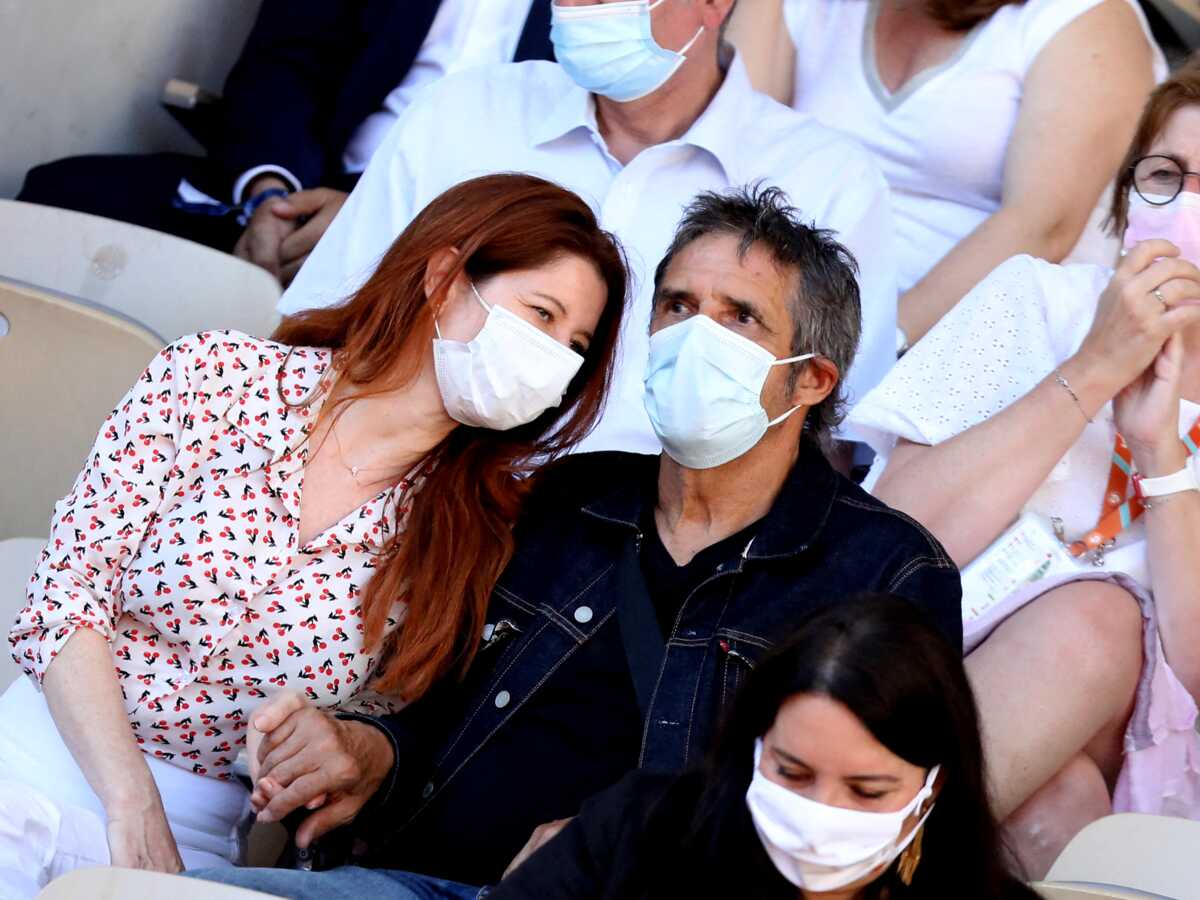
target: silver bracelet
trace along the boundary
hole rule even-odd
[[[1093,424],[1093,419],[1088,415],[1081,402],[1080,399],[1060,370],[1055,370],[1054,376],[1058,384],[1062,386],[1070,396],[1081,413],[1089,424]]]

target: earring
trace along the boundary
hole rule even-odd
[[[905,886],[910,886],[914,875],[921,859],[922,845],[924,826],[922,825],[918,830],[913,840],[901,856],[898,871],[899,878]]]

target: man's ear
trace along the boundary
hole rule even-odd
[[[705,26],[710,30],[717,32],[732,13],[736,0],[702,0],[701,4],[704,8],[702,12],[705,22]]]
[[[795,378],[790,395],[790,405],[811,408],[826,399],[835,389],[840,379],[840,373],[836,364],[830,360],[822,357],[817,357],[800,364],[803,368]]]
[[[449,290],[449,281],[461,255],[459,249],[452,247],[447,247],[436,251],[431,255],[426,265],[423,286],[427,300],[432,299],[439,290]]]

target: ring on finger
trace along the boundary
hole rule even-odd
[[[1162,305],[1165,311],[1169,309],[1169,305],[1160,288],[1157,287],[1152,290],[1152,294]]]

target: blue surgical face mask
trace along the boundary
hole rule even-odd
[[[691,470],[720,466],[748,452],[761,440],[768,428],[786,419],[801,407],[797,406],[771,421],[761,403],[761,394],[771,368],[814,358],[815,353],[777,360],[768,350],[720,325],[705,315],[695,315],[683,322],[664,328],[651,336],[649,361],[645,383],[644,403],[654,429],[669,457]]]
[[[558,62],[578,85],[588,91],[619,102],[629,102],[646,96],[665,84],[685,61],[687,52],[704,31],[703,25],[679,52],[663,48],[653,38],[650,12],[665,0],[651,4],[648,0],[625,0],[568,8],[553,3],[551,37]]]

